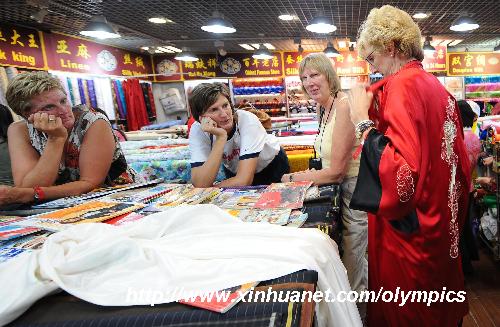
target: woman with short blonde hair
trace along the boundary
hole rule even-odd
[[[349,97],[351,116],[358,138],[363,142],[358,179],[351,202],[351,208],[369,212],[368,225],[369,288],[373,291],[393,292],[391,294],[425,291],[428,298],[425,304],[408,300],[405,304],[380,300],[368,303],[368,326],[457,326],[468,310],[459,250],[459,237],[464,225],[470,182],[470,170],[457,101],[433,75],[424,70],[422,64],[421,34],[418,27],[407,13],[389,5],[372,10],[360,29],[358,42],[359,52],[370,64],[370,71],[384,74],[384,79],[367,88],[364,84],[351,89]]]

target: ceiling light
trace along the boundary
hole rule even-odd
[[[414,14],[413,17],[413,18],[418,19],[424,19],[428,17],[428,14],[423,12],[418,12]]]
[[[271,50],[275,50],[275,48],[272,44],[268,43],[264,43],[263,45],[268,49]]]
[[[437,50],[431,45],[432,37],[428,36],[425,40],[423,46],[424,53],[429,55],[430,54],[434,53]]]
[[[328,42],[326,47],[323,52],[324,52],[326,56],[332,58],[330,57],[335,57],[340,56],[340,54],[333,46],[332,42]]]
[[[165,48],[171,51],[176,52],[182,52],[182,50],[173,46],[165,46]]]
[[[277,17],[281,20],[287,21],[290,21],[295,19],[295,16],[287,14],[284,14]]]
[[[259,49],[260,48],[260,44],[251,44],[251,46],[255,49]]]
[[[247,50],[253,50],[255,49],[251,46],[247,44],[239,44],[239,46],[240,46]]]
[[[338,41],[337,44],[340,49],[346,48],[347,44],[346,45],[346,41],[342,40],[340,41]]]
[[[492,50],[495,52],[500,52],[500,44],[499,44]]]
[[[30,16],[30,18],[34,20],[39,23],[41,23],[43,22],[45,17],[48,13],[48,9],[46,8],[41,8],[40,10]]]
[[[108,23],[104,16],[93,16],[90,21],[80,33],[81,34],[86,36],[93,37],[101,39],[114,38],[119,38],[120,36]]]
[[[448,46],[454,46],[462,42],[464,40],[459,39],[455,39],[457,40],[454,40],[451,42],[446,45]]]
[[[158,24],[173,23],[173,21],[169,19],[162,17],[153,17],[148,19],[149,22]]]
[[[143,50],[146,51],[150,50],[149,49],[149,47],[145,46],[144,46],[140,48]]]
[[[159,50],[160,50],[165,53],[173,53],[175,52],[171,50],[166,47],[160,46],[156,48]]]
[[[310,24],[306,26],[306,30],[316,33],[330,33],[336,30],[337,28],[328,18],[323,15],[319,15],[315,17],[314,17]]]
[[[236,30],[230,22],[226,21],[223,17],[223,15],[216,11],[215,11],[212,16],[208,21],[207,24],[201,27],[202,30],[213,33],[232,33],[236,32]]]
[[[178,53],[175,57],[176,60],[185,61],[197,61],[198,59],[198,57],[193,53],[184,48],[183,48],[182,52]]]
[[[459,32],[468,31],[476,29],[479,27],[479,24],[469,16],[464,14],[465,15],[462,15],[453,22],[450,28],[450,30],[456,31]]]
[[[263,47],[259,47],[252,56],[255,59],[271,59],[274,57],[270,51],[267,48]]]

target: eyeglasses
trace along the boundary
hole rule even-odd
[[[365,59],[370,65],[374,66],[374,61],[372,60],[374,60],[373,56],[372,56],[375,51],[374,49]]]

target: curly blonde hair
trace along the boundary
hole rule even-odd
[[[422,61],[424,57],[422,46],[421,35],[420,29],[408,13],[395,7],[389,5],[385,5],[379,8],[375,8],[371,10],[367,18],[362,24],[358,32],[357,43],[359,54],[365,56],[368,45],[371,45],[376,50],[385,50],[391,42],[394,42],[396,49],[407,57],[416,59]]]
[[[53,89],[61,90],[66,96],[66,92],[58,79],[45,72],[35,71],[37,72],[28,72],[17,75],[9,84],[6,93],[6,99],[11,109],[17,114],[26,118],[25,114],[31,110],[31,99],[36,96],[46,91],[55,90]]]
[[[323,53],[312,53],[305,56],[300,63],[299,70],[299,76],[302,80],[301,76],[306,68],[313,69],[321,74],[325,76],[329,84],[330,92],[333,95],[337,94],[341,89],[340,80],[336,72],[330,59]],[[303,92],[308,95],[308,94],[304,87],[302,82],[302,88]]]

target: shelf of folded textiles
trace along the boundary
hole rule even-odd
[[[264,93],[262,94],[248,94],[234,95],[235,99],[246,99],[265,98],[269,98],[284,97],[284,93]]]
[[[500,96],[498,97],[470,97],[466,95],[466,100],[478,101],[489,102],[500,102]]]
[[[495,260],[500,260],[500,245],[497,240],[488,240],[483,231],[480,228],[479,233],[479,237],[483,243],[493,254]]]

